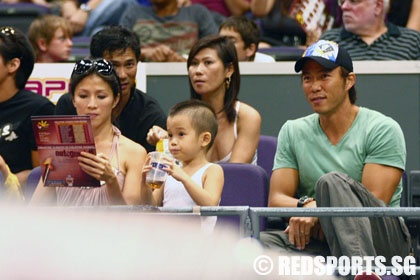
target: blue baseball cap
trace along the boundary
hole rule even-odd
[[[307,48],[300,59],[296,61],[295,66],[295,71],[300,72],[303,68],[307,60],[310,59],[314,60],[325,68],[331,70],[339,66],[341,66],[348,70],[348,71],[353,72],[353,66],[351,57],[345,49],[339,46],[336,42],[324,40],[319,40]]]

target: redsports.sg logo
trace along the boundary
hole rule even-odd
[[[355,256],[351,257],[343,256],[338,258],[333,256],[324,257],[322,256],[280,256],[273,258],[266,255],[260,255],[254,260],[253,267],[255,272],[259,275],[266,275],[273,274],[281,276],[310,276],[308,275],[325,276],[338,275],[343,276],[356,275],[362,271],[373,272],[381,276],[388,275],[392,275],[396,276],[405,275],[410,276],[416,274],[416,264],[414,256],[408,256],[404,258],[399,256],[394,256],[390,261],[390,266],[386,266],[387,260],[384,256]]]

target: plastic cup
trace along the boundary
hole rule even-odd
[[[166,180],[168,175],[167,172],[162,170],[165,166],[162,162],[163,157],[165,153],[157,152],[152,152],[150,153],[151,157],[151,161],[150,165],[152,166],[152,169],[147,173],[146,178],[146,184],[152,188],[155,189],[161,188],[164,184]]]

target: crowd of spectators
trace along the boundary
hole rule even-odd
[[[302,49],[321,38],[328,39],[345,44],[350,48],[356,47],[356,51],[350,52],[354,60],[375,59],[395,59],[399,60],[418,59],[418,41],[420,29],[420,0],[347,1],[323,0],[325,7],[325,13],[333,19],[332,30],[317,30],[307,29],[304,23],[291,16],[291,10],[302,1],[280,0],[218,0],[210,1],[188,0],[121,0],[118,5],[113,5],[111,0],[65,0],[59,1],[37,0],[28,1],[16,0],[3,0],[2,3],[31,2],[35,5],[42,5],[48,7],[52,13],[65,18],[72,28],[71,33],[65,30],[64,36],[71,38],[70,36],[88,38],[106,26],[121,25],[135,31],[139,37],[142,50],[141,61],[158,62],[175,62],[186,61],[191,46],[199,39],[207,35],[216,34],[229,17],[245,17],[255,23],[258,29],[259,47],[293,47]],[[390,48],[408,48],[409,51],[397,52],[389,57],[386,53],[375,56],[382,49],[386,50]],[[35,49],[39,49],[39,43],[33,42]],[[52,61],[65,61],[65,58],[58,58]],[[357,36],[359,40],[353,40],[352,34]],[[382,43],[381,38],[385,38],[386,44]],[[280,48],[275,51],[282,52]]]

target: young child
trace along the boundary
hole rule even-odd
[[[206,153],[213,144],[218,128],[218,124],[215,112],[208,104],[202,101],[193,99],[176,104],[171,109],[168,116],[167,123],[169,145],[169,149],[174,159],[170,157],[166,157],[164,162],[166,167],[163,168],[169,175],[164,186],[160,189],[156,189],[152,192],[150,187],[146,185],[145,180],[147,172],[151,169],[149,155],[143,170],[142,189],[142,202],[165,207],[185,207],[198,205],[201,206],[218,206],[220,201],[224,182],[224,178],[223,171],[220,165],[209,162],[206,158]],[[216,222],[216,217],[205,217],[202,221],[202,229],[206,232],[212,231]],[[182,164],[176,165],[175,159]]]

